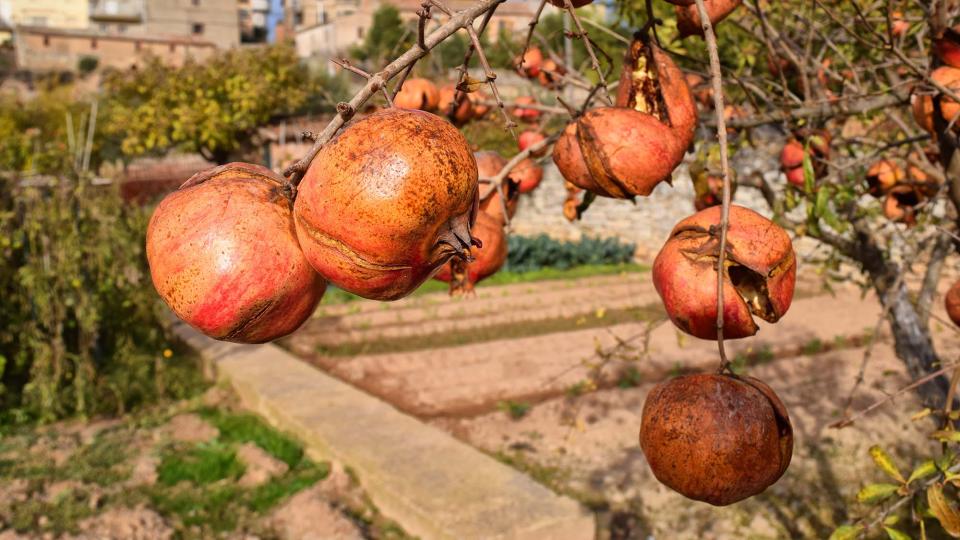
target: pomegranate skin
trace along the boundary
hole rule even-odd
[[[795,140],[792,140],[786,143],[781,153],[781,165],[784,170],[794,169],[792,168],[802,167],[805,152],[803,144]]]
[[[466,263],[466,282],[462,290],[451,290],[451,294],[472,292],[473,285],[494,274],[504,265],[507,259],[508,247],[507,238],[501,222],[485,212],[481,211],[478,215],[473,231],[475,237],[480,240],[482,247],[471,247],[471,254],[474,260]],[[450,263],[443,265],[434,277],[443,282],[450,283],[452,278],[451,267],[454,261]]]
[[[530,158],[525,158],[518,163],[510,172],[509,177],[517,183],[517,189],[520,194],[531,192],[538,187],[542,180],[543,176],[543,169]]]
[[[782,402],[769,386],[755,378],[716,374],[694,374],[675,378],[657,385],[646,398],[643,409],[639,439],[642,450],[656,478],[665,485],[689,498],[718,506],[728,505],[760,493],[773,484],[784,474],[792,459],[793,431],[787,410]]]
[[[478,190],[477,165],[466,141],[457,129],[437,116],[419,110],[387,109],[357,121],[324,147],[314,160],[300,185],[294,211],[297,234],[306,257],[317,271],[341,289],[373,300],[395,300],[410,293],[453,256],[465,256],[471,243],[470,228],[476,214]]]
[[[169,194],[155,209],[147,229],[146,250],[153,283],[160,296],[177,316],[201,332],[215,339],[243,343],[264,343],[291,333],[310,317],[325,291],[326,283],[310,266],[298,245],[289,200],[279,193],[282,179],[270,170],[253,164],[232,163],[195,174],[180,190]]]
[[[514,100],[515,106],[512,113],[515,117],[525,122],[535,122],[541,117],[541,111],[536,109],[523,107],[523,105],[536,105],[537,101],[532,96],[520,96]]]
[[[427,111],[431,111],[436,109],[438,105],[440,97],[437,88],[430,80],[421,78],[415,78],[404,81],[401,90],[393,100],[394,106],[407,109],[417,109]]]
[[[677,18],[677,25],[679,37],[682,38],[690,36],[703,36],[703,31],[698,9],[696,5],[685,5],[687,6],[676,5],[675,10]],[[732,13],[736,8],[742,4],[742,0],[705,0],[705,7],[711,23],[714,26]]]
[[[960,280],[952,285],[945,296],[945,307],[948,315],[952,322],[960,327]]]
[[[895,163],[886,159],[882,159],[871,166],[868,170],[866,175],[866,179],[868,186],[868,193],[874,197],[878,198],[887,194],[891,189],[905,178],[903,170]]]
[[[520,74],[529,78],[534,78],[538,76],[540,71],[541,66],[544,60],[543,55],[540,49],[536,47],[529,47],[522,56],[518,55],[514,60],[513,64],[517,69]]]
[[[480,186],[480,210],[495,218],[502,224],[506,223],[504,216],[504,206],[501,202],[500,195],[492,184],[486,182]],[[474,153],[480,178],[493,178],[505,167],[508,161],[495,151],[483,151]],[[501,190],[506,198],[506,206],[507,214],[511,219],[517,210],[519,201],[517,189],[517,182],[509,175],[501,182]]]
[[[943,36],[933,39],[934,51],[937,57],[945,64],[954,68],[960,68],[960,31],[960,26],[954,26],[956,27],[945,29]],[[901,20],[894,23],[901,22],[909,28],[909,24]]]
[[[776,322],[787,312],[792,301],[796,275],[796,260],[790,239],[783,229],[752,210],[731,204],[727,241],[727,274],[724,280],[724,336],[727,340],[753,336],[759,329],[752,315],[758,316],[769,322]],[[671,319],[678,328],[698,338],[716,340],[717,296],[717,279],[716,266],[719,244],[720,206],[714,206],[699,212],[678,223],[656,258],[652,272],[654,284]],[[717,232],[713,236],[709,231],[712,226]]]
[[[697,120],[696,106],[683,74],[668,56],[654,44],[635,39],[628,49],[615,107],[593,109],[574,122],[569,123],[555,145],[553,159],[559,170],[567,181],[602,196],[620,198],[649,195],[659,183],[670,179],[673,171],[681,162],[693,139]],[[639,57],[649,53],[659,86],[652,90],[641,82],[635,82],[633,76]],[[651,102],[662,105],[662,111],[651,110]],[[651,99],[650,92],[657,92],[657,99]]]
[[[523,151],[532,146],[541,142],[547,138],[544,135],[538,131],[530,130],[526,130],[519,135],[518,140],[518,144],[519,150]],[[530,153],[535,157],[542,157],[546,152],[546,148],[544,148],[539,151]]]

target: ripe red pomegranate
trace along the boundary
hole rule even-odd
[[[783,229],[757,213],[741,206],[731,205],[727,239],[726,274],[724,278],[724,337],[730,339],[752,336],[759,330],[752,314],[772,323],[778,321],[787,311],[792,301],[796,274],[796,260],[790,239]],[[653,268],[653,281],[668,314],[678,328],[700,339],[716,339],[717,297],[717,279],[716,266],[719,250],[720,207],[714,206],[690,216],[677,224],[655,260]]]
[[[468,98],[469,94],[464,94],[461,99],[458,106],[454,110],[454,103],[457,91],[455,85],[444,85],[439,92],[438,110],[439,114],[448,118],[456,125],[463,125],[472,119],[474,114],[472,101]]]
[[[520,96],[514,100],[516,107],[512,110],[513,115],[522,121],[529,122],[535,122],[541,117],[541,111],[537,109],[523,107],[523,105],[536,105],[537,101],[532,96]]]
[[[518,146],[521,151],[523,151],[532,146],[541,142],[547,138],[541,132],[533,130],[526,130],[521,133],[518,138]],[[536,152],[531,152],[531,155],[535,157],[542,157],[546,152],[547,148],[546,147]]]
[[[480,241],[481,247],[471,247],[472,261],[467,262],[460,259],[453,260],[442,267],[434,277],[439,280],[451,284],[450,295],[469,294],[473,293],[475,284],[494,274],[503,266],[507,259],[508,247],[506,234],[500,221],[481,210],[477,217],[476,223],[472,231],[475,237]]]
[[[955,27],[946,29],[941,36],[933,40],[935,54],[945,65],[955,68],[960,68],[960,25]]]
[[[945,307],[948,315],[952,322],[960,327],[960,280],[952,285],[945,296]]]
[[[422,78],[415,78],[404,81],[401,91],[393,99],[394,106],[401,108],[431,111],[437,108],[439,100],[439,93],[436,87],[430,80]]]
[[[499,194],[493,184],[483,183],[480,187],[480,210],[493,217],[503,225],[507,221],[504,215],[504,205]],[[482,151],[474,154],[480,178],[490,179],[496,176],[507,164],[507,160],[494,151]],[[501,190],[506,199],[505,207],[508,215],[511,219],[516,212],[519,201],[519,194],[517,181],[510,174],[501,181]]]
[[[522,56],[518,55],[513,61],[513,65],[516,66],[520,74],[529,78],[534,78],[538,76],[544,59],[542,53],[538,47],[529,47]]]
[[[509,176],[517,185],[517,189],[519,193],[527,193],[531,192],[538,187],[543,177],[543,169],[530,158],[525,158],[518,163],[510,172]]]
[[[830,150],[830,136],[828,132],[822,130],[800,134],[801,139],[791,138],[785,145],[781,153],[781,168],[785,174],[789,183],[801,189],[805,187],[804,171],[802,166],[805,153],[810,155],[815,179],[821,178],[827,173],[826,160],[829,156]],[[810,149],[805,150],[805,144],[800,140],[805,140]]]
[[[155,209],[147,229],[146,250],[154,286],[167,305],[183,320],[196,329],[215,339],[244,343],[262,343],[282,337],[296,330],[313,312],[325,291],[326,283],[310,266],[297,241],[289,200],[281,194],[282,178],[265,167],[243,163],[232,163],[195,174],[182,188],[167,196]]]
[[[784,404],[769,386],[755,378],[716,374],[694,374],[675,378],[657,385],[646,398],[643,410],[639,437],[641,447],[653,473],[659,481],[688,498],[719,506],[729,505],[760,493],[773,484],[784,474],[792,458],[793,442],[792,424]]]
[[[868,170],[866,175],[866,179],[868,186],[868,193],[873,196],[878,198],[885,195],[896,185],[904,179],[904,171],[895,163],[886,159],[882,159],[871,166]]]
[[[680,38],[694,35],[703,36],[702,24],[697,6],[692,3],[685,5],[677,5],[675,9],[677,20],[678,33]],[[714,26],[725,18],[742,3],[742,0],[705,0],[705,7],[711,23]]]
[[[669,180],[673,171],[681,162],[693,139],[697,119],[696,107],[683,75],[670,58],[654,43],[639,38],[634,40],[628,50],[617,96],[617,106],[593,109],[567,126],[554,148],[553,159],[564,178],[576,185],[602,196],[620,198],[649,195],[660,182]]]
[[[307,258],[316,270],[339,288],[369,299],[394,300],[409,294],[453,256],[465,257],[472,242],[470,228],[477,212],[478,183],[476,162],[467,142],[457,129],[439,117],[425,112],[393,108],[384,110],[355,122],[324,146],[312,163],[300,185],[294,211],[298,238]]]

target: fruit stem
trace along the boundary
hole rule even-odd
[[[730,363],[726,355],[723,336],[724,318],[724,307],[723,288],[726,271],[725,266],[727,232],[729,224],[729,210],[731,202],[731,191],[726,123],[724,116],[724,103],[722,83],[722,75],[716,37],[705,5],[704,0],[696,0],[697,7],[709,55],[714,104],[717,126],[717,136],[720,149],[721,173],[723,183],[720,234],[720,247],[717,262],[717,341],[721,364],[718,372],[730,371]]]

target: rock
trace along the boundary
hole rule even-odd
[[[85,519],[79,524],[80,534],[75,536],[69,535],[60,537],[64,540],[92,540],[113,539],[136,540],[166,540],[172,538],[174,531],[159,514],[142,506],[133,508],[112,508],[99,515]]]
[[[300,492],[274,511],[269,521],[278,534],[280,538],[287,540],[358,540],[363,538],[357,526],[334,508],[323,496],[323,491],[318,485]]]
[[[285,474],[289,468],[287,464],[275,458],[256,445],[248,442],[239,447],[237,451],[237,458],[245,465],[246,471],[239,481],[239,485],[246,487],[255,487],[267,482],[273,477]]]
[[[189,413],[178,415],[172,418],[164,430],[167,436],[173,440],[183,442],[192,442],[196,443],[207,442],[219,436],[219,430],[203,420],[195,414]]]

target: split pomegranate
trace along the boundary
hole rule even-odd
[[[517,185],[518,192],[522,194],[531,192],[538,187],[543,177],[543,169],[530,158],[526,158],[522,160],[510,171],[509,176]]]
[[[919,126],[930,133],[935,135],[935,125],[933,116],[934,110],[933,95],[914,93],[911,97],[912,110],[915,120]],[[930,75],[931,79],[944,86],[956,92],[960,92],[960,69],[955,68],[948,65],[937,68]],[[948,123],[960,115],[960,104],[945,96],[940,101],[942,119]],[[960,117],[953,125],[960,126]]]
[[[678,34],[680,38],[694,35],[703,36],[702,25],[698,9],[694,2],[686,5],[676,5],[675,10],[677,21]],[[742,0],[705,0],[705,7],[711,23],[714,27],[721,21],[727,17],[735,9],[742,4]]]
[[[567,126],[554,148],[553,159],[564,178],[576,185],[602,196],[620,198],[649,195],[660,182],[668,181],[692,142],[696,125],[696,108],[682,73],[668,56],[654,43],[638,37],[630,44],[624,64],[624,70],[618,90],[617,107],[595,108]]]
[[[468,94],[463,94],[458,106],[454,109],[454,103],[457,92],[455,85],[446,85],[439,90],[438,110],[441,115],[451,120],[454,124],[459,125],[465,124],[473,118],[474,114],[472,101],[468,98]]]
[[[456,259],[445,265],[435,275],[436,279],[451,284],[450,295],[469,294],[473,293],[475,284],[496,273],[506,263],[508,250],[507,238],[502,223],[482,210],[478,215],[472,231],[474,235],[479,241],[480,247],[475,246],[471,248],[472,261],[464,261],[460,259]]]
[[[796,274],[796,260],[790,239],[783,229],[752,210],[732,204],[730,208],[724,283],[724,338],[734,339],[752,336],[759,330],[752,314],[772,323],[777,322],[787,311],[792,301]],[[719,253],[720,219],[721,207],[715,206],[694,214],[677,224],[655,260],[653,268],[653,281],[668,314],[678,328],[700,339],[716,339],[717,299],[717,261]]]
[[[760,493],[773,484],[782,476],[790,464],[793,448],[793,429],[786,407],[770,387],[758,379],[721,374],[694,374],[675,378],[657,385],[646,398],[643,410],[639,437],[641,447],[655,477],[668,487],[691,499],[719,506],[729,505]]]
[[[393,99],[394,106],[401,108],[431,111],[437,108],[439,100],[439,93],[436,87],[430,80],[422,78],[415,78],[404,81],[401,90]]]
[[[904,223],[909,227],[917,224],[916,217],[917,207],[924,199],[923,195],[913,186],[909,185],[897,185],[888,191],[884,203],[884,215],[891,221]]]
[[[260,343],[277,339],[294,331],[311,315],[325,290],[326,282],[311,268],[297,241],[289,200],[281,194],[282,178],[264,167],[243,163],[232,163],[195,174],[183,187],[164,198],[153,213],[147,229],[146,252],[154,285],[159,294],[176,315],[196,329],[215,339],[244,343]]]
[[[313,161],[300,185],[294,211],[298,238],[307,258],[316,270],[339,288],[369,299],[394,300],[409,294],[453,256],[466,257],[472,242],[470,228],[477,212],[478,183],[476,162],[467,142],[458,130],[438,116],[420,111],[391,108],[354,122],[323,148]]]
[[[866,179],[868,186],[868,193],[873,196],[878,198],[885,195],[896,185],[904,179],[904,171],[895,163],[886,159],[882,159],[870,167],[867,172]]]
[[[960,326],[960,280],[952,285],[945,296],[945,307],[948,315],[952,322]]]
[[[482,183],[480,187],[480,210],[490,215],[503,224],[507,221],[504,215],[504,205],[501,201],[500,195],[494,185],[489,183]],[[479,178],[491,179],[498,175],[507,164],[507,160],[494,151],[482,151],[474,154],[477,164]],[[519,195],[517,182],[509,173],[500,184],[501,191],[507,199],[505,203],[507,216],[512,218],[516,211],[519,201]]]
[[[562,84],[562,77],[567,72],[552,59],[548,59],[543,62],[537,78],[539,83],[546,88],[551,89],[559,88]]]

